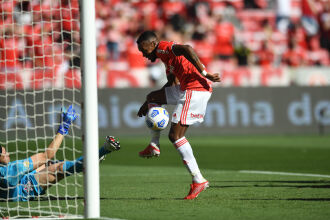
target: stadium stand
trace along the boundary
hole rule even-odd
[[[289,76],[300,72],[291,70],[305,66],[314,67],[329,66],[330,12],[330,2],[325,0],[313,1],[314,5],[308,5],[308,0],[221,0],[215,1],[207,0],[173,1],[151,0],[140,1],[110,0],[96,0],[97,54],[99,87],[144,87],[157,86],[162,80],[153,76],[152,72],[164,72],[164,67],[146,62],[140,54],[135,45],[135,37],[145,29],[155,30],[162,39],[191,44],[195,49],[208,70],[222,73],[223,85],[232,86],[288,86],[297,82],[292,81],[300,76]],[[29,78],[44,80],[50,79],[54,76],[65,77],[64,83],[52,82],[48,85],[75,87],[80,87],[80,82],[73,81],[73,74],[79,74],[79,47],[74,45],[79,43],[79,9],[78,0],[63,0],[59,1],[43,0],[15,0],[3,2],[0,7],[0,70],[0,87],[11,86],[18,88],[40,88],[40,84],[31,85],[25,80]],[[64,58],[60,55],[70,50],[76,55]],[[317,25],[306,25],[306,15],[308,21],[315,20]],[[284,17],[288,25],[283,27],[279,23]],[[67,47],[62,47],[62,42],[68,42]],[[316,29],[316,34],[309,31]],[[42,16],[43,22],[39,22]]]

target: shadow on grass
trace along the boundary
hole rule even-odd
[[[275,181],[271,180],[249,181],[241,180],[243,181],[212,181],[212,183],[254,183],[256,184],[244,185],[212,185],[209,187],[214,188],[221,188],[250,187],[261,187],[265,188],[270,187],[274,187],[293,188],[318,188],[323,189],[323,188],[327,189],[330,188],[330,181],[318,180],[320,181],[279,181],[275,180]]]
[[[62,201],[79,200],[84,200],[84,197],[80,196],[72,197],[61,196],[63,197],[49,196],[45,196],[43,197],[38,197],[40,198],[33,200],[28,201],[34,203],[32,202],[49,201]],[[110,198],[101,197],[100,200],[109,200],[126,201],[124,200],[131,201],[138,201],[142,200],[146,201],[159,200],[183,200],[183,198],[153,198],[155,197],[147,198],[138,198],[140,197],[134,198],[120,198],[116,197]],[[0,201],[0,203],[5,203],[7,201]],[[10,202],[12,202],[11,200]]]
[[[247,199],[249,198],[245,198],[243,199],[238,199],[236,200],[249,201],[261,201],[259,200],[264,201],[282,201],[280,200],[285,201],[330,201],[330,198],[255,198]]]
[[[250,187],[265,188],[275,187],[282,188],[297,188],[299,189],[304,188],[325,189],[329,189],[330,187],[330,181],[321,180],[317,181],[276,181],[278,180],[272,181],[268,180],[252,181],[247,181],[243,180],[241,181],[212,181],[212,183],[219,183],[217,184],[224,183],[253,183],[255,184],[237,185],[211,185],[210,188],[252,188]],[[236,200],[253,201],[277,201],[275,200],[281,201],[279,200],[286,201],[330,201],[330,198],[241,198],[243,199],[238,199]]]
[[[234,200],[249,201],[330,201],[330,198],[240,198],[236,199],[232,199]],[[153,198],[155,197],[147,198],[109,198],[101,197],[100,200],[105,200],[124,201],[138,201],[145,200],[143,201],[163,200],[185,200],[182,198]],[[32,202],[44,201],[55,200],[53,201],[62,200],[84,200],[84,197],[79,197],[81,196],[75,197],[59,197],[49,196],[51,197],[40,198],[39,200],[29,201]]]
[[[115,197],[113,198],[101,198],[101,200],[116,200],[121,201],[119,200],[135,201],[135,200],[137,201],[142,200],[146,201],[161,200],[184,200],[181,198],[153,198],[155,197],[147,198],[137,198],[139,197],[135,198],[117,198],[119,197],[115,198]]]
[[[321,189],[326,188],[330,188],[330,185],[276,185],[270,184],[272,185],[232,185],[218,186],[219,185],[211,186],[209,187],[213,188],[241,188],[245,187],[246,188],[253,187],[266,188],[270,187],[285,188],[317,188]]]
[[[47,197],[41,198],[38,200],[34,200],[36,201],[40,201],[57,200],[84,200],[84,197],[79,196],[75,197],[60,197],[51,196]],[[165,200],[169,198],[153,198],[155,197],[147,198],[115,198],[117,197],[109,198],[101,197],[100,200],[133,200],[131,201],[138,200],[146,200],[144,201],[153,200]],[[176,197],[175,199],[177,199]]]
[[[212,183],[303,183],[301,184],[308,183],[313,183],[326,184],[330,184],[330,181],[321,180],[305,181],[299,181],[295,180],[289,181],[271,180],[264,180],[252,181],[241,180],[237,181],[212,181]]]

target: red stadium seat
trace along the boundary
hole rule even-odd
[[[79,70],[75,69],[74,70],[70,70],[66,72],[65,77],[65,87],[68,88],[81,88],[81,75]]]
[[[31,78],[31,82],[33,82],[33,85],[31,85],[33,89],[39,89],[52,87],[54,86],[55,78],[54,78],[56,74],[55,74],[53,70],[49,69],[47,70],[37,70],[32,74]]]
[[[275,78],[281,78],[283,74],[283,70],[284,69],[275,67],[269,66],[262,68],[261,73],[261,85],[264,86],[271,86],[271,80]]]
[[[226,70],[224,69],[222,73],[222,80],[226,85],[230,84],[234,86],[245,86],[250,84],[251,77],[252,75],[250,69],[245,67],[240,67],[233,70]]]
[[[22,79],[20,75],[16,73],[0,73],[0,89],[2,90],[7,89],[12,87],[13,89],[17,89],[19,90],[24,88]]]
[[[121,87],[138,87],[139,85],[138,80],[127,72],[125,71],[117,71],[113,70],[108,72],[107,82],[108,88]]]

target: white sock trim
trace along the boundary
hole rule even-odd
[[[177,140],[173,143],[176,149],[177,149],[187,143],[188,143],[188,141],[185,137],[184,135],[183,137]]]

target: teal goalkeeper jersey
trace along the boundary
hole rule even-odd
[[[0,201],[9,200],[16,201],[21,200],[20,197],[23,193],[22,190],[25,186],[21,186],[21,179],[28,173],[33,171],[33,163],[31,158],[26,158],[28,159],[14,161],[9,163],[5,165],[0,165]]]

